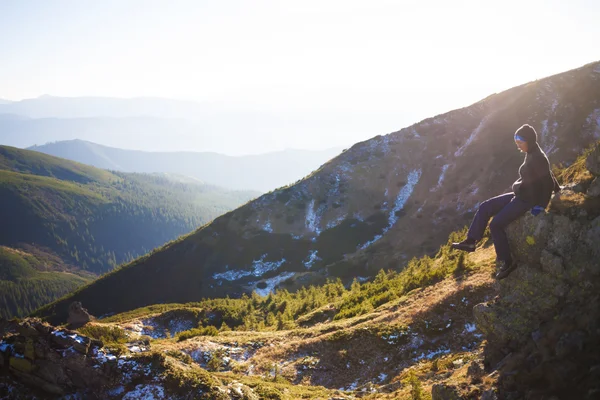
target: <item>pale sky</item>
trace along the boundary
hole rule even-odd
[[[496,92],[600,59],[600,0],[541,1],[515,0],[501,1],[382,1],[326,0],[166,1],[132,0],[62,1],[0,0],[0,98],[15,100],[43,95],[131,97],[152,96],[192,100],[263,113],[302,113],[310,120],[311,114],[360,115],[375,119],[385,113],[385,124],[372,121],[373,130],[347,139],[351,142],[396,130],[430,116],[465,106]],[[321,134],[322,144],[335,145],[339,139],[327,141]],[[309,138],[305,148],[324,147],[311,142]]]

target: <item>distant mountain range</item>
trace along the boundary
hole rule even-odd
[[[264,154],[234,157],[215,153],[177,152],[146,152],[113,148],[81,140],[71,140],[30,147],[29,149],[105,169],[128,172],[142,172],[149,173],[158,172],[179,174],[195,178],[203,182],[235,189],[251,189],[265,192],[294,182],[302,178],[342,151],[339,147],[322,151],[288,150]]]
[[[107,171],[33,151],[0,146],[0,316],[7,317],[24,314],[55,298],[65,294],[96,276],[109,271],[119,264],[140,256],[163,244],[189,232],[257,196],[258,192],[228,190],[171,174],[138,174]]]
[[[397,127],[398,121],[406,120],[408,111],[386,110],[379,111],[317,110],[308,111],[294,110],[251,109],[238,106],[156,98],[63,97],[45,95],[40,97],[15,101],[0,101],[0,144],[23,148],[58,141],[80,139],[113,147],[149,151],[210,151],[232,155],[259,154],[287,149],[324,149],[334,147],[343,147],[382,131],[392,131]]]

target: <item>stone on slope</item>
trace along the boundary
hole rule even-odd
[[[541,321],[551,319],[560,303],[582,294],[580,286],[585,285],[588,276],[597,276],[600,271],[598,259],[600,246],[600,217],[591,222],[573,219],[557,214],[541,214],[535,217],[528,214],[509,226],[507,232],[514,259],[519,267],[506,279],[498,282],[500,297],[495,301],[476,305],[473,311],[478,326],[486,335],[494,337],[501,342],[525,340],[537,327]]]
[[[596,176],[600,176],[600,146],[596,146],[594,150],[590,153],[586,159],[586,167],[592,174]]]
[[[595,197],[600,197],[600,177],[596,177],[592,182],[588,188],[587,193],[588,196]]]
[[[71,329],[75,329],[80,327],[88,323],[91,319],[91,317],[87,310],[83,307],[81,302],[75,301],[70,304],[69,309],[69,314],[67,322]]]
[[[432,386],[432,400],[460,400],[461,397],[456,387],[450,385],[440,384],[436,384]]]

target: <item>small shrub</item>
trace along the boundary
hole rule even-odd
[[[116,326],[94,325],[89,324],[77,330],[82,334],[89,337],[95,339],[100,340],[106,345],[113,344],[126,343],[128,339],[126,332],[121,328]]]
[[[179,360],[185,364],[190,365],[191,365],[193,361],[192,357],[188,354],[181,351],[174,350],[170,350],[166,352],[167,355]]]
[[[207,364],[207,366],[208,370],[216,372],[223,370],[225,363],[224,359],[225,353],[224,349],[217,349],[216,351],[211,354],[211,357]]]
[[[415,373],[411,370],[406,378],[405,383],[411,387],[410,391],[412,400],[425,400],[429,398],[423,390],[422,385]]]
[[[195,328],[185,331],[180,332],[177,336],[178,341],[182,341],[198,336],[217,336],[219,332],[217,328],[211,325],[211,326],[199,328]]]

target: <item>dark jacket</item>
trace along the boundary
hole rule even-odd
[[[520,166],[519,171],[520,178],[513,184],[512,188],[515,195],[532,206],[540,206],[545,208],[549,202],[553,191],[559,191],[560,187],[551,171],[549,161],[546,155],[536,142],[529,146],[533,149],[527,152],[524,163]]]

